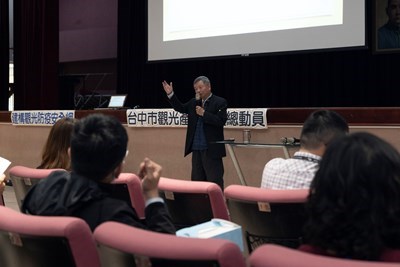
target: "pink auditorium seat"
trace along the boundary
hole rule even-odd
[[[30,188],[35,184],[39,182],[39,180],[45,178],[52,172],[56,170],[61,170],[66,171],[62,169],[39,169],[22,166],[13,166],[9,171],[9,176],[12,182],[17,201],[19,208],[21,208],[22,202]]]
[[[36,267],[96,267],[100,267],[100,262],[92,233],[88,225],[82,220],[78,218],[68,217],[38,216],[26,215],[6,207],[0,206],[0,266],[9,267],[19,267],[23,266]]]
[[[176,228],[179,229],[186,227],[191,226],[205,222],[215,218],[230,220],[222,190],[217,184],[210,182],[204,182],[183,180],[161,177],[159,183],[160,196],[164,199]]]
[[[249,259],[250,267],[391,267],[400,266],[400,263],[389,263],[343,259],[317,255],[273,244],[265,244],[255,249],[255,251],[250,255]]]
[[[227,240],[219,239],[206,239],[183,237],[178,237],[174,235],[153,232],[136,228],[123,224],[115,222],[106,222],[97,227],[93,234],[98,245],[101,261],[103,266],[123,267],[138,266],[150,266],[155,267],[168,266],[181,267],[186,266],[201,267],[245,267],[245,261],[242,253],[236,244]]]
[[[132,205],[135,209],[140,219],[144,219],[145,215],[144,208],[145,210],[145,201],[142,192],[141,185],[141,181],[139,177],[135,174],[131,173],[121,173],[117,179],[112,182],[113,189],[112,190],[112,196],[126,201]]]
[[[290,247],[297,247],[301,242],[303,224],[306,217],[304,209],[304,204],[307,200],[309,189],[287,190],[273,190],[256,187],[239,185],[231,185],[225,188],[224,193],[230,214],[231,221],[241,225],[247,245],[248,252],[250,253],[258,246],[264,243],[275,243]]]

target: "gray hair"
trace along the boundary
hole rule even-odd
[[[195,79],[193,83],[194,84],[195,84],[200,81],[201,81],[206,85],[210,85],[210,81],[208,77],[204,76],[200,76],[196,78]]]

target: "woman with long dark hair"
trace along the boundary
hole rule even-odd
[[[309,217],[304,229],[305,245],[300,246],[301,250],[330,256],[363,260],[400,262],[400,154],[395,148],[385,141],[369,133],[358,132],[337,139],[327,148],[315,177],[311,184],[309,200],[307,204],[307,210]]]

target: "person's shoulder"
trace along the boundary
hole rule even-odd
[[[378,33],[383,33],[390,32],[391,30],[389,26],[387,25],[389,24],[386,24],[382,25],[382,26],[378,28]]]
[[[66,170],[58,169],[60,170],[55,170],[50,173],[48,177],[69,177],[71,176],[71,172],[70,172]]]
[[[61,170],[58,170],[51,172],[45,179],[41,179],[38,184],[38,185],[45,186],[53,186],[57,184],[60,185],[67,183],[71,175],[69,172]]]
[[[265,167],[272,166],[286,162],[286,159],[277,157],[277,158],[270,159],[265,165]]]
[[[285,174],[286,175],[288,175],[293,172],[297,170],[297,167],[293,164],[293,160],[290,158],[287,159],[283,158],[274,158],[270,160],[265,164],[263,172],[265,176],[277,175],[281,176]]]
[[[222,101],[228,101],[226,99],[220,96],[218,96],[214,94],[211,96],[215,98],[215,100]]]
[[[227,100],[225,98],[218,96],[214,94],[213,94],[211,98],[213,100],[211,100],[215,105],[220,106],[228,106]]]

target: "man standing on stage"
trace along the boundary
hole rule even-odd
[[[180,102],[173,90],[172,82],[168,84],[166,81],[161,82],[171,105],[178,112],[188,114],[188,123],[184,156],[192,153],[192,168],[191,179],[194,181],[210,181],[217,184],[224,190],[224,183],[223,179],[224,169],[222,158],[226,156],[225,146],[215,142],[224,140],[223,128],[227,119],[227,102],[224,98],[214,95],[211,91],[211,87],[210,80],[204,76],[199,76],[194,80],[193,85],[196,96],[185,103]]]

